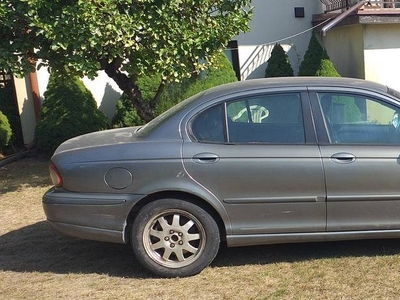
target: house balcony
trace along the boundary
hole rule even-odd
[[[358,13],[358,14],[362,15],[362,14],[395,15],[399,15],[400,13],[400,0],[371,0],[359,8]]]
[[[354,24],[400,24],[400,0],[324,0],[320,0],[325,6],[325,13],[313,15],[313,20],[312,18],[313,25],[321,24],[322,29],[321,30],[323,35],[326,35],[326,32],[335,26]]]
[[[371,0],[367,1],[353,0],[320,0],[325,6],[325,12],[331,12],[339,10],[344,10],[349,9],[354,6],[359,4],[362,2],[366,2],[359,8],[362,10],[374,10],[381,11],[381,13],[388,13],[388,11],[393,10],[397,11],[396,14],[400,8],[400,0]]]

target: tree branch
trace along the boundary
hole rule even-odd
[[[150,102],[150,107],[154,110],[157,103],[158,101],[159,103],[160,97],[161,95],[164,90],[165,86],[165,82],[163,81],[161,81],[161,82],[154,97],[153,98]]]

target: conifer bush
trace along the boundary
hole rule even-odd
[[[276,43],[271,53],[266,70],[265,71],[265,77],[289,77],[294,75],[293,72],[289,59],[286,53],[282,47],[279,43]]]
[[[42,108],[40,121],[36,129],[37,146],[46,154],[52,154],[57,147],[63,142],[73,137],[91,132],[107,129],[108,119],[97,107],[96,101],[90,91],[86,88],[81,80],[77,77],[66,74],[66,72],[53,72],[50,77],[47,90],[44,94],[45,99]]]
[[[9,144],[12,134],[12,130],[8,121],[7,117],[0,111],[0,153],[2,152],[3,148]]]
[[[315,76],[316,73],[320,65],[323,49],[314,33],[312,33],[309,43],[308,48],[304,56],[304,58],[300,65],[299,70],[299,76]]]
[[[332,62],[331,62],[326,50],[321,46],[317,38],[313,32],[309,42],[308,48],[305,54],[302,62],[299,69],[299,76],[317,76],[332,77],[336,77],[341,76],[334,67]]]

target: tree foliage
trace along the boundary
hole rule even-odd
[[[222,52],[216,58],[212,66],[211,66],[201,74],[196,74],[189,78],[185,79],[178,83],[176,82],[167,83],[161,95],[156,107],[156,113],[158,114],[168,109],[177,103],[191,96],[209,88],[226,83],[237,81],[236,76],[231,64]],[[115,114],[112,120],[112,127],[122,127],[139,125],[143,124],[143,120],[138,115],[136,110],[124,93],[118,101],[116,107]],[[144,76],[137,81],[145,100],[153,95],[158,86],[158,76],[148,77],[150,76]]]
[[[265,73],[265,77],[289,77],[294,75],[293,72],[289,59],[286,53],[282,47],[279,43],[276,43],[271,53],[271,57],[269,58],[267,67]]]
[[[0,66],[11,70],[15,73],[22,74],[33,70],[33,63],[38,61],[40,66],[48,66],[54,68],[67,67],[70,72],[74,72],[80,76],[95,77],[98,70],[104,70],[118,85],[132,101],[140,116],[147,121],[154,117],[156,105],[165,83],[189,77],[205,68],[219,50],[225,46],[232,37],[247,29],[251,14],[250,0],[92,0],[2,0],[0,4],[0,50]],[[137,84],[138,78],[145,75],[150,76],[161,73],[159,87],[150,101],[145,101]]]
[[[49,83],[46,91],[44,95],[45,99],[42,108],[40,120],[36,129],[37,144],[44,153],[51,154],[63,142],[73,137],[87,133],[100,130],[107,128],[108,121],[106,116],[99,110],[91,92],[87,89],[78,77],[69,75],[65,73],[60,74],[57,72],[53,72],[50,77]]]

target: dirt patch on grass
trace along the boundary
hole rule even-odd
[[[400,243],[396,240],[370,241],[285,245],[277,245],[230,249],[222,249],[213,264],[199,275],[190,278],[176,279],[160,279],[154,278],[144,270],[133,256],[129,246],[80,240],[55,234],[46,222],[41,205],[41,197],[51,184],[47,172],[48,161],[44,159],[28,158],[3,166],[0,171],[0,294],[2,299],[224,299],[395,299],[400,297]]]

